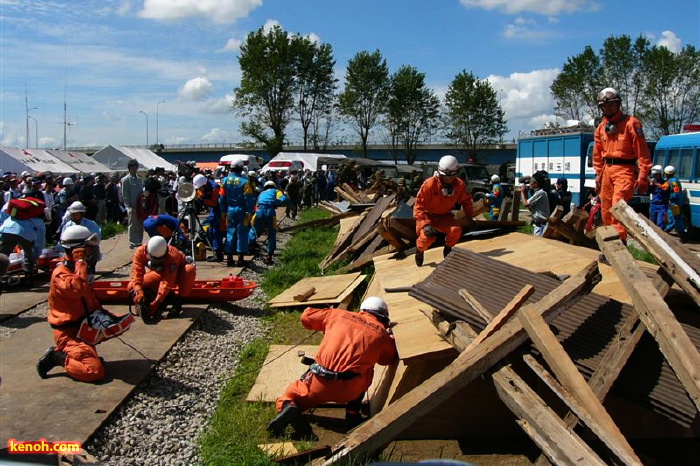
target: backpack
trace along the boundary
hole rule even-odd
[[[6,213],[17,220],[25,220],[37,217],[43,217],[46,205],[45,201],[30,197],[23,198],[11,199],[8,203],[6,210]]]

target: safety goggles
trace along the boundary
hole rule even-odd
[[[458,172],[458,170],[438,170],[439,175],[444,176],[456,176]]]

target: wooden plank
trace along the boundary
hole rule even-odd
[[[513,199],[512,212],[511,220],[514,221],[519,221],[519,216],[521,197],[518,192],[516,196],[515,192],[512,198]]]
[[[563,386],[575,396],[576,400],[587,412],[584,420],[590,420],[589,428],[614,452],[616,456],[626,464],[635,465],[642,465],[641,461],[636,455],[633,450],[599,400],[560,343],[544,319],[531,307],[525,306],[518,313],[518,319],[527,333]]]
[[[653,286],[652,282],[640,269],[622,242],[613,227],[598,228],[597,238],[602,250],[616,272],[626,290],[630,296],[641,319],[651,335],[655,338],[662,352],[683,385],[694,404],[700,409],[700,354],[659,293]]]
[[[307,365],[302,364],[297,352],[302,351],[309,357],[314,357],[318,350],[318,345],[271,345],[267,355],[254,384],[247,396],[245,401],[256,402],[254,401],[274,402],[281,396],[289,385],[308,369]]]
[[[340,443],[334,446],[332,455],[324,464],[334,464],[351,458],[362,458],[380,448],[411,424],[430,412],[434,407],[455,394],[473,380],[523,343],[526,339],[526,335],[518,320],[513,319],[507,323],[489,338],[471,351],[462,353],[447,367],[419,385],[352,432]],[[600,278],[597,263],[591,263],[584,269],[566,281],[537,303],[525,306],[530,306],[542,313],[546,320],[554,319],[576,302],[593,288]]]
[[[277,230],[280,232],[287,232],[310,227],[329,226],[337,224],[341,219],[356,216],[361,214],[362,210],[353,210],[334,215],[330,218],[314,220],[307,222],[301,223],[297,223],[288,227],[284,227]]]
[[[298,293],[293,296],[294,301],[302,302],[305,301],[310,297],[316,292],[316,288],[314,287],[310,287]]]
[[[581,438],[574,432],[568,429],[561,420],[510,367],[506,367],[493,374],[493,378],[498,395],[510,409],[522,420],[519,424],[554,464],[569,465],[601,465],[605,464]]]
[[[493,317],[489,311],[485,309],[477,299],[467,290],[462,288],[458,290],[458,294],[465,300],[467,304],[473,308],[482,318],[487,324],[491,321]]]
[[[700,306],[700,276],[666,241],[651,225],[650,221],[634,211],[625,201],[621,200],[612,210],[613,214],[625,227],[628,231],[655,259],[674,279],[677,284]]]
[[[335,193],[339,195],[342,198],[353,204],[362,204],[362,202],[356,197],[353,194],[346,191],[337,185],[334,189]]]
[[[382,248],[378,249],[371,253],[363,254],[359,257],[349,264],[337,270],[340,273],[346,273],[354,271],[372,262],[375,257],[391,253],[395,249],[391,246],[387,246]]]
[[[379,229],[379,233],[383,239],[387,241],[391,245],[398,251],[402,251],[405,247],[404,243],[395,235],[389,230],[384,227]]]
[[[503,199],[503,201],[501,207],[499,211],[499,215],[497,220],[503,221],[507,220],[511,213],[513,200],[512,199],[507,197],[508,198]]]
[[[550,215],[548,219],[548,228],[546,228],[543,234],[543,237],[552,239],[556,239],[560,236],[556,229],[557,228],[549,228],[549,226],[553,225],[559,222],[562,217],[564,213],[563,205],[557,205],[555,209]]]
[[[344,297],[356,287],[358,279],[362,277],[358,271],[354,273],[319,277],[308,277],[301,280],[267,302],[272,307],[282,307],[317,304],[336,304],[342,301]],[[307,290],[312,287],[316,289],[316,293],[313,298],[303,302],[294,301],[294,296]]]
[[[320,269],[325,269],[327,265],[326,264],[341,251],[347,248],[351,243],[352,239],[362,222],[369,212],[370,211],[364,211],[359,217],[353,218],[354,222],[353,224],[349,226],[343,232],[343,221],[347,219],[342,219],[340,223],[341,227],[339,230],[337,238],[334,246],[324,259],[319,265]]]

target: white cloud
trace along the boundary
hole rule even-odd
[[[544,40],[556,36],[553,32],[540,29],[536,21],[519,17],[513,23],[506,26],[502,34],[506,39],[526,40],[535,42]]]
[[[198,77],[189,80],[185,84],[179,91],[179,95],[183,100],[194,101],[203,101],[213,92],[213,84],[205,77]]]
[[[237,19],[245,17],[253,10],[262,5],[262,0],[145,0],[143,9],[139,13],[140,17],[158,20],[177,20],[192,17],[204,17],[218,23],[234,23]]]
[[[658,40],[657,45],[665,47],[671,51],[671,52],[678,53],[682,50],[682,46],[680,38],[678,38],[674,32],[667,30],[662,32],[662,37]]]
[[[238,39],[233,38],[229,38],[227,42],[224,47],[221,51],[228,52],[238,52],[242,43],[242,41]]]
[[[320,36],[314,33],[310,33],[306,35],[306,38],[311,42],[318,45],[319,44],[322,42]]]
[[[117,7],[116,11],[116,15],[124,17],[128,15],[130,13],[131,9],[131,3],[127,1]]]
[[[211,114],[215,115],[220,114],[227,114],[232,112],[233,95],[226,95],[225,97],[217,99],[210,99],[201,107],[201,111],[206,114]]]
[[[202,136],[201,140],[208,143],[224,143],[237,140],[241,137],[237,131],[227,131],[217,127],[211,129],[208,133]]]
[[[562,14],[569,14],[578,11],[585,10],[596,11],[600,9],[600,4],[591,0],[459,0],[465,7],[472,8],[479,8],[489,10],[497,9],[509,14],[518,14],[522,12],[531,12],[545,15],[554,16]]]
[[[267,34],[276,26],[281,26],[281,24],[276,20],[268,19],[264,25],[263,26],[263,31],[266,35]]]

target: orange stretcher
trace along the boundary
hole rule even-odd
[[[184,298],[185,303],[200,304],[205,304],[219,302],[229,302],[243,299],[251,295],[257,286],[255,281],[245,280],[240,277],[229,277],[219,280],[196,280],[193,288],[188,296]],[[104,281],[96,281],[92,283],[93,288],[97,295],[100,303],[105,303],[128,304],[130,300],[129,292],[127,288],[129,281]],[[177,290],[177,286],[173,289]]]

